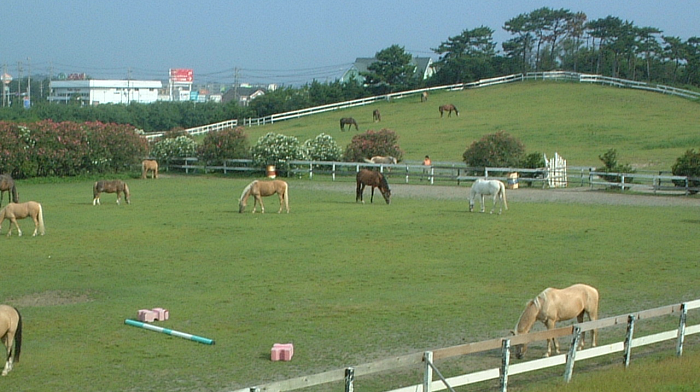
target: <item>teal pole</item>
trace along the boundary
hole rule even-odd
[[[214,340],[169,329],[156,326],[142,322],[129,319],[125,319],[125,324],[167,334],[173,336],[175,336],[194,341],[205,344],[211,345],[215,344]]]

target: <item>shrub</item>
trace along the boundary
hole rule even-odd
[[[677,176],[700,177],[700,152],[696,152],[694,148],[686,151],[684,155],[677,158],[676,162],[672,166],[672,174]],[[700,179],[688,180],[688,185],[691,187],[700,187]],[[674,180],[674,185],[685,187],[685,182],[680,180]],[[698,191],[692,191],[693,195]]]
[[[523,160],[525,148],[523,143],[518,139],[503,131],[498,131],[497,133],[486,135],[478,141],[474,141],[463,153],[463,160],[467,166],[474,167],[517,167]]]
[[[321,132],[316,138],[312,139],[306,140],[303,147],[309,160],[320,161],[336,161],[340,160],[342,154],[341,150],[335,141],[331,136]]]
[[[246,158],[249,153],[249,149],[247,136],[243,127],[236,127],[214,132],[208,132],[198,150],[198,156],[209,165],[217,165],[221,164],[228,159],[237,159]]]
[[[544,154],[537,152],[527,154],[518,166],[522,168],[535,169],[543,168],[547,165],[544,158]],[[535,178],[544,174],[543,170],[536,172],[523,172],[519,173],[519,177],[527,179],[528,178]],[[528,186],[532,186],[532,181],[523,181],[523,183],[527,183]]]
[[[170,162],[173,158],[196,157],[197,144],[191,137],[182,135],[175,138],[167,138],[155,143],[151,151],[152,156],[162,162]]]
[[[617,157],[617,153],[616,149],[610,149],[602,155],[599,155],[599,159],[603,162],[604,166],[596,169],[597,172],[612,173],[634,173],[633,168],[629,164],[621,165],[618,162]],[[611,175],[609,176],[604,175],[600,176],[606,181],[611,182],[621,182],[621,176],[615,176]],[[632,182],[633,178],[631,177],[626,177],[626,182]]]
[[[387,129],[383,129],[379,131],[369,130],[362,134],[358,134],[353,137],[350,143],[346,148],[343,159],[350,162],[360,162],[367,158],[374,156],[393,156],[399,161],[402,159],[403,153],[398,144],[398,136],[394,131]]]
[[[294,137],[277,134],[271,132],[259,138],[256,144],[251,149],[253,164],[258,166],[275,165],[281,162],[286,162],[292,160],[300,160],[307,159],[298,139]]]

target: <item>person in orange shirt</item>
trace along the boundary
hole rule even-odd
[[[430,169],[428,167],[432,166],[432,163],[430,158],[427,154],[424,159],[423,164],[423,165],[427,167],[423,169],[423,173],[424,175],[429,173]],[[428,179],[430,182],[431,178],[428,174]],[[421,182],[423,178],[423,176],[422,175],[421,178]]]

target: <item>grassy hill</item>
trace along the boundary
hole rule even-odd
[[[661,170],[668,171],[677,158],[690,148],[700,148],[700,107],[697,102],[657,93],[596,85],[556,82],[524,82],[455,92],[436,92],[430,95],[428,103],[421,103],[418,96],[310,116],[266,126],[248,128],[251,144],[268,131],[297,137],[302,142],[323,132],[332,136],[343,149],[358,131],[340,131],[338,121],[340,117],[354,117],[360,125],[360,130],[388,128],[398,133],[405,160],[419,161],[428,153],[435,161],[461,161],[464,150],[474,141],[502,129],[525,143],[527,153],[540,152],[550,156],[557,152],[573,166],[601,166],[598,156],[612,148],[617,149],[620,163],[629,164],[640,170]],[[438,105],[452,102],[460,111],[460,117],[439,118]],[[372,123],[372,111],[377,107],[382,114],[382,123]]]

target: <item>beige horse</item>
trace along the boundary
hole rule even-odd
[[[4,368],[2,372],[2,376],[5,376],[12,370],[14,362],[19,362],[21,353],[22,333],[22,319],[21,315],[17,309],[11,306],[5,305],[0,305],[0,337],[5,345],[7,354]]]
[[[368,163],[379,164],[397,164],[397,160],[395,157],[391,156],[374,156],[369,159],[364,158],[364,161]]]
[[[243,191],[239,200],[239,213],[243,213],[247,205],[248,198],[252,195],[255,199],[253,211],[254,214],[256,212],[257,204],[260,204],[261,212],[264,213],[265,211],[264,205],[261,198],[265,196],[270,196],[276,193],[279,195],[280,205],[279,213],[281,213],[284,205],[286,208],[286,212],[289,213],[288,186],[286,182],[281,180],[263,181],[255,180],[248,185]]]
[[[427,102],[428,98],[428,94],[429,95],[427,91],[425,91],[421,93],[421,102]]]
[[[143,160],[142,163],[142,179],[146,179],[149,171],[151,172],[151,178],[158,178],[158,165],[157,161],[153,160]]]
[[[583,284],[576,284],[563,289],[548,288],[543,291],[535,298],[527,303],[526,307],[519,319],[513,335],[527,334],[537,320],[541,321],[548,329],[554,329],[556,322],[569,320],[575,318],[581,324],[584,320],[584,314],[588,313],[589,321],[598,320],[599,293],[594,287]],[[559,346],[557,340],[553,338],[548,340],[546,357],[551,356],[552,346],[559,355]],[[516,358],[521,359],[527,349],[527,344],[514,346]],[[597,346],[597,329],[592,329],[592,347]],[[585,332],[583,332],[579,346],[579,350],[585,346]]]
[[[40,203],[33,201],[29,201],[22,203],[10,203],[0,210],[0,230],[5,219],[9,219],[10,223],[7,236],[11,236],[12,228],[12,224],[14,224],[18,232],[18,236],[22,236],[22,232],[17,222],[17,219],[23,219],[28,217],[32,218],[35,224],[35,229],[32,236],[36,236],[38,231],[41,235],[45,235],[45,230],[43,218],[43,210]]]
[[[98,181],[94,183],[93,190],[93,205],[100,205],[100,194],[104,192],[105,193],[117,193],[117,198],[116,202],[119,206],[123,192],[127,204],[130,204],[130,194],[128,186],[126,183],[120,180],[115,180],[111,181]]]

